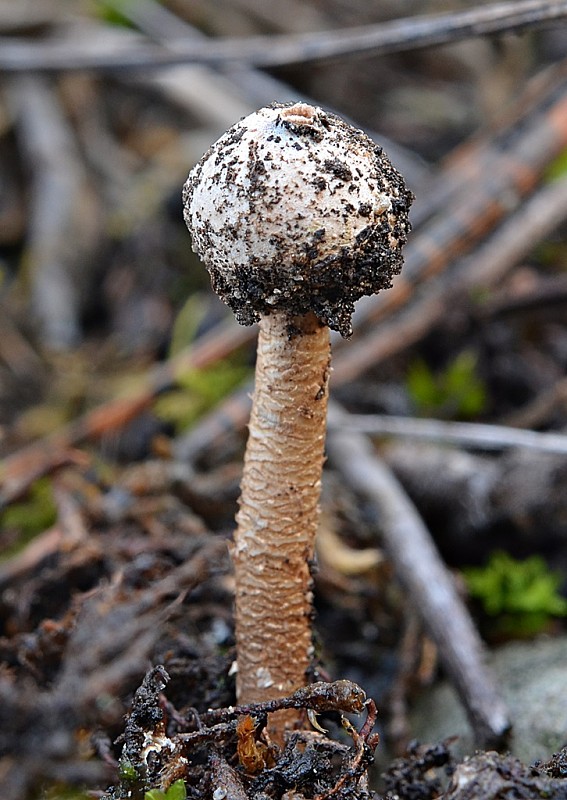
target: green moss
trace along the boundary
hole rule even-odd
[[[567,617],[567,600],[559,595],[559,590],[562,580],[560,575],[549,570],[543,558],[535,555],[522,561],[512,558],[508,553],[497,551],[492,554],[486,566],[479,568],[465,568],[463,572],[470,594],[481,603],[484,612],[496,621],[495,630],[510,635],[523,636],[534,635],[544,629],[552,617]]]
[[[26,499],[20,502],[11,504],[0,515],[0,529],[16,531],[16,540],[12,545],[3,549],[0,560],[7,559],[16,553],[38,534],[44,531],[55,523],[57,515],[57,510],[53,497],[51,481],[45,478],[35,482],[30,489]]]
[[[422,414],[435,414],[446,417],[473,418],[486,408],[486,391],[482,381],[477,374],[477,357],[471,350],[462,351],[440,374],[434,374],[427,364],[421,359],[414,361],[410,366],[407,377],[407,389],[417,411]]]

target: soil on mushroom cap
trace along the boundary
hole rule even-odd
[[[257,322],[260,316],[281,309],[293,316],[313,311],[323,323],[349,337],[351,331],[350,319],[356,300],[389,287],[402,265],[401,251],[409,230],[408,211],[413,197],[379,146],[336,116],[308,106],[312,114],[307,124],[286,120],[284,111],[293,112],[295,106],[275,104],[242,120],[211,147],[190,175],[184,189],[185,219],[193,235],[193,244],[211,274],[213,289],[231,307],[241,325]]]

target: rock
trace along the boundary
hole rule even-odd
[[[491,653],[489,661],[513,722],[513,729],[510,744],[510,752],[528,765],[538,759],[545,760],[567,743],[567,636],[557,638],[541,638],[535,641],[510,643]],[[460,755],[472,754],[475,749],[472,733],[464,711],[453,688],[444,682],[419,700],[412,714],[412,729],[417,739],[424,742],[436,742],[456,734],[459,738],[453,750]]]
[[[553,778],[544,773],[540,774],[510,756],[502,756],[494,752],[485,752],[467,758],[455,768],[448,791],[444,794],[444,800],[500,800],[507,797],[516,800],[535,800],[539,798],[553,798],[553,800],[567,800],[567,781]]]

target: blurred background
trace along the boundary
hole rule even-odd
[[[5,53],[15,41],[38,47],[51,45],[50,54],[62,58],[67,69],[27,71],[24,49],[14,71],[3,71],[0,140],[0,301],[2,308],[0,347],[0,444],[6,453],[28,438],[44,434],[90,405],[112,396],[131,374],[170,353],[174,336],[198,335],[226,313],[209,292],[208,277],[191,252],[190,241],[182,223],[180,189],[190,168],[214,139],[237,119],[265,103],[306,98],[342,114],[380,139],[416,194],[417,224],[423,219],[440,163],[475,132],[491,130],[513,106],[531,76],[561,59],[567,46],[565,31],[559,23],[542,32],[471,38],[451,44],[384,55],[347,54],[339,59],[302,63],[300,42],[290,64],[262,71],[234,62],[215,68],[196,64],[133,70],[120,68],[120,50],[149,44],[174,53],[178,39],[206,45],[207,37],[281,36],[370,25],[415,14],[483,9],[480,3],[390,2],[195,2],[46,2],[5,2],[0,5],[0,19]],[[97,54],[119,64],[113,68],[80,69],[80,55]],[[518,368],[515,404],[533,395],[528,375]],[[190,332],[176,330],[176,322],[194,327]],[[564,340],[565,332],[554,330],[554,340]],[[452,209],[448,204],[442,213],[450,220]],[[492,397],[498,407],[504,398]]]

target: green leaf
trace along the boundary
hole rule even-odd
[[[178,312],[173,326],[169,350],[169,354],[171,358],[176,355],[193,341],[204,315],[205,309],[203,298],[201,294],[196,293],[191,295]]]
[[[481,381],[476,375],[477,359],[476,355],[470,351],[462,351],[449,366],[441,380],[441,387],[446,398],[456,409],[459,415],[469,417],[477,415],[484,408],[486,400],[484,386]]]
[[[407,388],[412,399],[417,408],[423,410],[433,408],[440,404],[441,398],[436,379],[427,364],[422,359],[417,359],[410,365],[407,375]]]
[[[95,13],[98,18],[111,25],[119,27],[136,28],[131,21],[122,11],[121,7],[125,6],[128,0],[99,0],[95,7]]]
[[[159,789],[154,789],[150,790],[145,793],[145,800],[183,800],[187,797],[185,784],[184,784],[183,780],[178,780],[171,785],[165,792]]]
[[[424,414],[433,413],[447,417],[454,416],[461,418],[469,418],[477,416],[486,407],[486,391],[483,383],[476,373],[477,358],[473,351],[462,351],[440,374],[435,375],[423,360],[415,360],[408,369],[407,382],[408,392],[418,412]]]
[[[3,550],[0,561],[13,555],[38,534],[42,532],[55,523],[57,515],[57,510],[54,502],[51,483],[49,479],[45,478],[36,481],[30,489],[27,498],[20,502],[9,505],[0,515],[0,527],[6,529],[13,529],[17,531],[17,539],[14,545]]]
[[[121,758],[119,764],[119,776],[121,781],[135,781],[138,777],[136,770],[134,766],[130,760],[126,758]]]
[[[166,800],[184,800],[187,796],[185,784],[182,780],[178,780],[170,786],[166,794]]]
[[[251,368],[238,363],[238,359],[231,358],[216,363],[205,369],[188,371],[176,377],[179,388],[165,394],[157,399],[154,405],[155,413],[162,419],[173,424],[177,430],[183,430],[187,428],[199,417],[215,406],[248,378]]]

